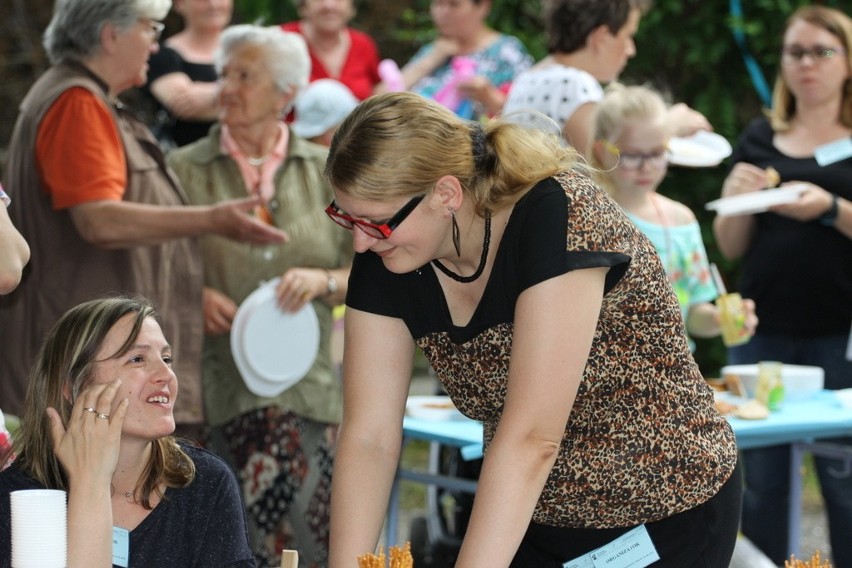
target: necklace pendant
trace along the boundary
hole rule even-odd
[[[462,283],[469,283],[475,281],[482,273],[485,267],[487,260],[490,242],[491,232],[491,213],[487,211],[485,219],[485,226],[483,246],[480,262],[475,272],[469,276],[462,276],[452,271],[435,258],[431,263],[447,276],[456,281]]]
[[[246,159],[249,164],[254,167],[258,167],[261,166],[269,160],[269,155],[265,155],[267,156],[258,157],[246,156]]]

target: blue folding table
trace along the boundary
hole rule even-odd
[[[738,449],[758,448],[790,443],[792,447],[790,467],[791,481],[789,532],[789,553],[798,554],[800,534],[802,481],[801,468],[804,452],[838,458],[842,464],[842,469],[848,473],[852,470],[852,447],[818,442],[822,439],[852,435],[852,409],[843,408],[832,391],[822,391],[805,401],[787,401],[780,410],[771,413],[767,419],[755,420],[729,419],[737,439]],[[459,448],[464,459],[469,460],[482,457],[482,427],[480,423],[465,418],[436,421],[405,417],[403,427],[403,445],[416,439]],[[406,469],[400,467],[395,478],[388,510],[386,529],[386,544],[393,545],[396,541],[399,517],[399,485],[402,480],[433,485],[453,490],[475,492],[477,481],[445,475],[438,472]]]

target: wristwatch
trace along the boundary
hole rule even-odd
[[[327,282],[327,287],[326,296],[330,296],[337,292],[338,288],[338,283],[329,270],[325,270],[328,277]]]
[[[833,227],[838,217],[839,201],[839,196],[835,194],[832,197],[832,202],[830,207],[823,215],[818,218],[818,222],[824,226]]]

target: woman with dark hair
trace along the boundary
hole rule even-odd
[[[634,554],[632,566],[686,567],[728,568],[736,537],[741,494],[735,440],[729,424],[715,409],[713,396],[690,353],[679,306],[654,247],[602,189],[592,183],[581,159],[555,135],[498,119],[482,124],[463,120],[436,103],[408,92],[373,96],[349,114],[335,134],[325,168],[336,198],[326,211],[336,223],[352,231],[355,253],[346,302],[343,392],[344,408],[332,480],[331,568],[352,567],[354,558],[376,547],[401,449],[402,425],[416,346],[423,350],[442,385],[462,413],[484,424],[484,459],[471,515],[456,567],[551,567],[574,561],[581,565],[600,547],[619,545]]]
[[[824,368],[826,389],[852,388],[852,362],[847,357],[852,319],[852,121],[852,20],[844,12],[823,6],[805,6],[792,13],[785,26],[779,71],[775,83],[772,108],[767,115],[756,119],[743,132],[732,156],[733,166],[722,187],[722,197],[749,194],[780,183],[800,184],[802,191],[792,203],[776,206],[764,213],[715,217],[713,230],[720,250],[727,258],[743,260],[739,290],[755,300],[760,324],[755,336],[746,344],[728,349],[729,364],[749,364],[769,360]],[[787,524],[789,492],[789,445],[743,451],[746,486],[743,503],[743,532],[776,563],[782,563],[787,552]],[[852,543],[847,534],[852,522],[852,476],[838,474],[841,464],[832,458],[814,457],[828,516],[834,566],[852,568]],[[836,442],[849,445],[852,440],[845,438]]]
[[[517,78],[513,84],[504,109],[505,114],[522,110],[533,110],[548,116],[559,126],[566,141],[588,158],[591,149],[594,115],[597,104],[604,96],[602,85],[616,80],[628,62],[636,53],[634,38],[642,16],[650,7],[651,0],[543,0],[544,20],[548,37],[548,56]],[[677,127],[673,131],[678,135],[690,134],[701,128],[712,129],[704,116],[681,103],[669,108],[669,121]]]
[[[42,488],[68,491],[68,566],[111,566],[115,550],[113,538],[128,545],[129,566],[255,566],[247,540],[245,519],[235,478],[226,464],[209,452],[178,441],[172,436],[175,426],[173,411],[179,384],[172,368],[172,349],[164,337],[152,306],[145,299],[118,297],[90,301],[73,308],[61,317],[45,340],[31,374],[22,424],[14,440],[15,461],[0,474],[0,566],[9,567],[11,518],[9,493],[17,490]],[[0,470],[12,457],[8,453],[0,458]]]

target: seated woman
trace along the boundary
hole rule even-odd
[[[402,69],[402,76],[405,88],[441,103],[463,118],[472,119],[482,115],[493,116],[501,111],[512,82],[517,75],[531,66],[533,61],[523,44],[516,37],[500,33],[487,25],[486,21],[492,5],[491,0],[431,0],[430,11],[438,36],[436,40],[422,47]]]
[[[172,367],[172,350],[163,335],[152,305],[142,298],[115,297],[89,301],[71,309],[59,319],[42,346],[30,378],[23,421],[14,441],[15,461],[0,474],[0,567],[10,567],[11,518],[9,493],[15,490],[45,488],[68,491],[68,566],[108,566],[124,541],[130,566],[256,566],[248,545],[247,531],[236,480],[227,465],[207,451],[179,442],[171,435],[175,428],[173,409],[179,386]],[[8,452],[0,457],[0,470],[10,458]]]

